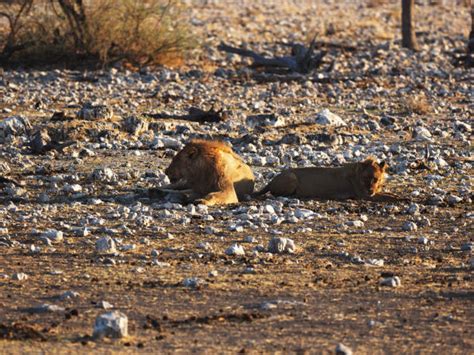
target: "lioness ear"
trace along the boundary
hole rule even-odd
[[[386,171],[388,168],[388,164],[384,161],[383,160],[380,164],[380,168],[384,171]]]

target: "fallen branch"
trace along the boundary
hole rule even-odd
[[[145,113],[144,116],[157,119],[177,119],[195,122],[201,123],[208,122],[216,123],[221,122],[225,120],[225,116],[222,109],[218,111],[215,111],[213,106],[207,111],[194,107],[189,108],[188,114],[182,115],[172,115],[164,113],[155,113],[153,114],[149,113]]]
[[[341,50],[345,51],[352,52],[356,51],[358,48],[354,46],[341,43],[332,42],[316,41],[315,40],[314,47],[315,49],[319,49],[324,48],[329,50],[332,49]],[[293,52],[295,47],[302,46],[301,44],[279,42],[278,42],[277,43],[277,44],[288,47],[291,47]]]
[[[320,51],[317,55],[313,55],[316,41],[313,39],[308,49],[302,45],[293,45],[292,50],[292,55],[290,56],[268,58],[253,51],[230,46],[222,43],[218,46],[218,49],[225,52],[239,55],[245,57],[249,57],[253,59],[252,68],[262,68],[268,72],[274,72],[281,73],[283,69],[286,72],[294,72],[304,74],[306,74],[319,67],[326,52]]]
[[[0,184],[12,184],[16,186],[19,186],[19,184],[13,180],[2,176],[0,176]]]

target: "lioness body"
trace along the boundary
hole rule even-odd
[[[187,144],[173,159],[169,167],[165,171],[173,184],[164,187],[163,191],[180,190],[187,195],[188,199],[208,205],[236,203],[243,199],[245,195],[252,194],[254,187],[254,175],[249,166],[227,145],[218,141],[195,140]]]
[[[331,168],[319,167],[299,168],[289,169],[282,172],[278,175],[265,187],[256,194],[260,195],[269,192],[276,196],[292,196],[304,198],[337,199],[362,199],[389,200],[396,197],[386,194],[380,194],[385,177],[385,172],[388,166],[383,162],[379,165],[375,160],[370,158],[363,162],[347,164],[340,167]]]

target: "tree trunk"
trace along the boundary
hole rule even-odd
[[[414,0],[402,0],[402,46],[409,49],[414,50],[418,50],[418,46],[414,29],[413,19],[414,11]]]
[[[474,4],[472,4],[471,7],[471,29],[468,41],[468,54],[474,55]]]
[[[474,66],[474,4],[472,5],[471,6],[471,29],[468,40],[467,51],[466,55],[465,64],[466,68],[473,68]]]

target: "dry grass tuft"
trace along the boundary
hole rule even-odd
[[[388,2],[388,0],[368,0],[367,3],[367,7],[370,8],[376,8],[387,4]]]
[[[405,112],[419,114],[417,115],[422,115],[429,114],[432,110],[431,104],[429,102],[423,94],[419,96],[406,98],[402,103],[403,108]]]
[[[185,17],[185,7],[177,0],[96,0],[84,3],[80,6],[76,4],[73,10],[78,14],[84,14],[84,20],[73,22],[71,17],[57,1],[40,1],[33,2],[28,12],[23,12],[20,17],[20,25],[15,34],[15,42],[22,45],[2,61],[10,60],[25,63],[68,61],[79,61],[87,59],[103,64],[121,61],[126,61],[138,66],[159,63],[161,58],[169,58],[175,56],[181,58],[186,51],[194,46],[194,41]],[[18,4],[2,4],[3,10],[14,14],[19,9]],[[0,31],[0,54],[8,39],[8,31]]]

